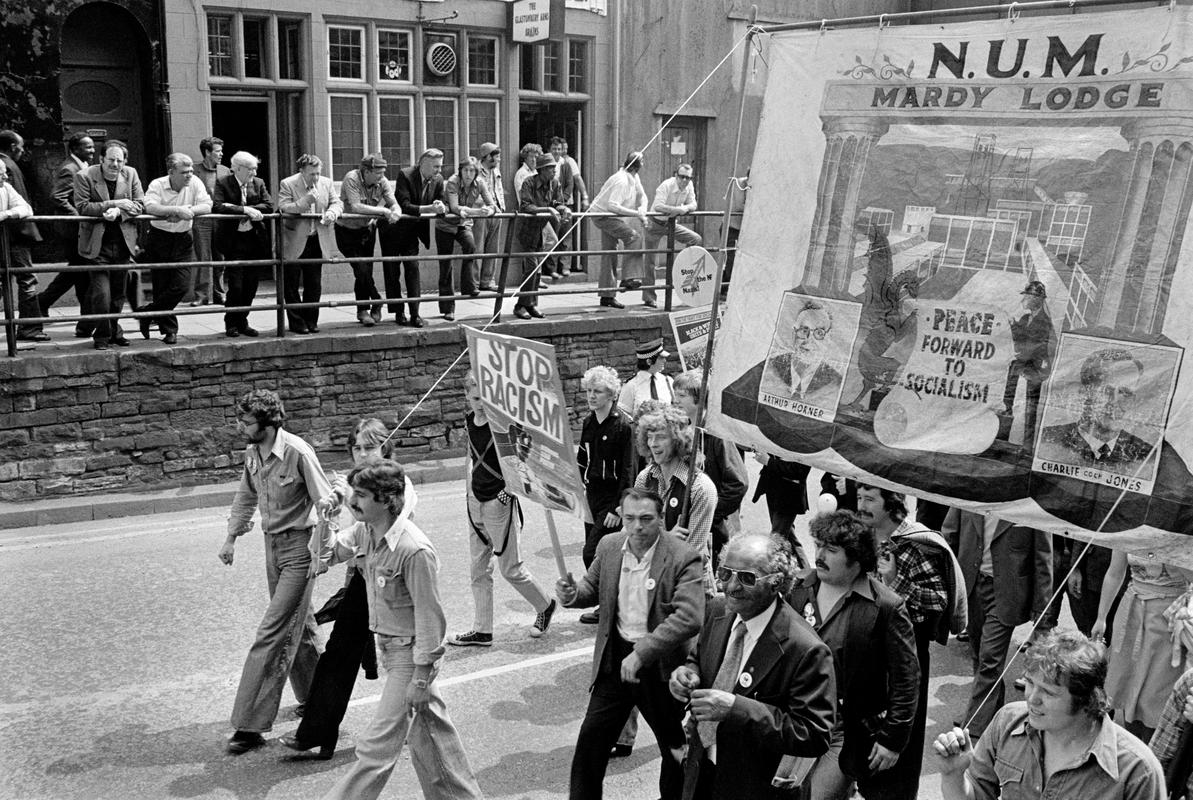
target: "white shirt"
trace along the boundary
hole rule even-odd
[[[12,219],[18,219],[32,216],[32,207],[21,196],[10,183],[6,182],[0,187],[0,212],[10,212],[7,218]]]
[[[651,209],[652,213],[668,214],[673,213],[688,213],[697,210],[697,202],[692,179],[688,181],[686,187],[680,188],[678,180],[675,176],[660,183],[656,190],[653,203]]]
[[[202,181],[193,175],[179,192],[174,191],[170,184],[170,179],[168,175],[153,180],[145,193],[144,200],[147,212],[151,204],[166,206],[182,206],[211,205],[212,201]],[[187,219],[159,217],[151,221],[149,225],[164,231],[179,233],[190,231],[194,220]]]
[[[483,167],[479,168],[478,173],[488,187],[493,198],[498,213],[506,211],[505,192],[500,167],[495,166],[491,171]]]
[[[639,177],[637,173],[631,173],[622,168],[607,179],[597,196],[590,206],[590,211],[617,213],[620,207],[639,213],[645,213],[647,209],[646,195]]]
[[[1000,522],[999,518],[990,513],[984,514],[983,541],[983,552],[980,567],[980,573],[993,578],[993,571],[991,549],[992,542]]]
[[[618,399],[617,405],[621,410],[632,418],[638,408],[645,400],[652,399],[650,393],[651,373],[647,371],[639,371],[633,378],[624,385]],[[671,378],[663,373],[658,373],[655,377],[656,392],[660,401],[668,405],[672,403],[673,396]]]
[[[629,538],[622,545],[622,558],[621,571],[618,589],[617,631],[626,642],[636,642],[648,633],[649,587],[651,563],[658,544],[657,539],[639,560],[629,548]]]
[[[517,171],[514,176],[513,183],[515,190],[515,195],[520,195],[520,189],[525,180],[537,173],[537,171],[528,167],[524,163]]]

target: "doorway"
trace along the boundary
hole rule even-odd
[[[587,183],[590,179],[585,168],[582,127],[584,103],[577,103],[523,101],[519,108],[519,141],[509,150],[516,154],[524,143],[538,143],[548,152],[550,140],[555,136],[561,136],[569,142],[568,154],[580,164],[582,175]]]
[[[230,165],[232,155],[239,151],[245,151],[256,156],[259,161],[257,177],[261,178],[272,195],[276,190],[273,173],[276,155],[272,144],[274,140],[270,99],[258,97],[232,97],[222,96],[211,100],[213,136],[224,140],[225,163]]]
[[[706,210],[721,206],[717,198],[710,198],[705,192],[705,168],[707,164],[705,149],[707,119],[702,118],[676,116],[663,130],[660,136],[658,178],[655,185],[672,176],[680,164],[686,163],[692,166],[694,173],[694,186],[699,210]],[[703,235],[703,218],[698,218],[682,223]]]

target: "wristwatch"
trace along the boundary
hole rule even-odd
[[[422,678],[417,678],[412,681],[417,689],[423,690],[427,689],[429,685],[429,680]]]

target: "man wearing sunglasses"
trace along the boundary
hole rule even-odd
[[[578,583],[569,576],[556,582],[556,593],[563,605],[574,608],[600,607],[589,705],[578,736],[572,764],[569,795],[572,800],[599,799],[611,751],[633,708],[637,708],[650,726],[660,746],[662,761],[659,786],[661,800],[679,800],[683,781],[681,759],[684,743],[681,706],[668,692],[668,677],[684,660],[704,614],[703,567],[700,555],[677,537],[663,534],[663,499],[655,492],[641,488],[629,488],[623,492],[620,509],[623,531],[606,534],[597,545],[595,558],[584,577]]]
[[[842,374],[826,360],[833,321],[831,310],[821,301],[809,298],[804,301],[792,324],[791,337],[792,351],[774,356],[767,364],[767,370],[776,379],[789,389],[792,399],[820,408],[834,409],[842,381]]]
[[[684,797],[705,800],[775,797],[772,780],[785,755],[816,758],[828,750],[835,717],[836,690],[832,655],[813,630],[781,597],[797,569],[787,542],[769,534],[744,534],[729,540],[717,576],[726,594],[709,601],[697,647],[684,664],[673,671],[668,685],[674,698],[687,704],[689,749],[685,762]]]

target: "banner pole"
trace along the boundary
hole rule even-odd
[[[742,68],[739,108],[731,175],[729,181],[729,190],[722,224],[720,258],[714,276],[714,287],[710,310],[709,327],[697,404],[696,419],[692,421],[696,428],[702,428],[707,404],[708,381],[714,346],[727,245],[729,227],[735,195],[735,190],[739,190],[738,179],[747,83],[750,64],[750,49],[759,31],[756,25],[757,17],[757,6],[752,6]],[[680,515],[686,525],[693,476],[695,471],[698,448],[693,446],[688,465],[689,479],[686,486]]]
[[[568,575],[561,544],[558,534],[552,511],[549,509],[544,509],[551,544],[560,578],[566,579]]]

